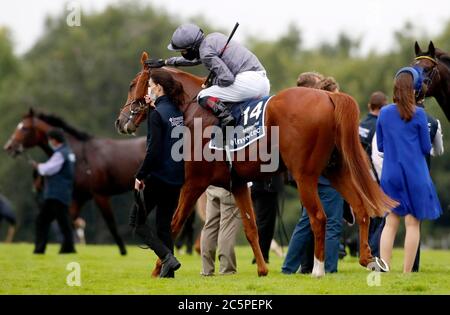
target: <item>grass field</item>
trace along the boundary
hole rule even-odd
[[[328,275],[321,279],[314,279],[307,275],[298,274],[287,276],[280,273],[282,259],[272,255],[269,266],[270,272],[267,277],[257,278],[255,266],[250,264],[252,257],[251,249],[247,247],[237,247],[238,274],[229,276],[201,277],[199,273],[201,264],[199,255],[178,255],[183,267],[177,272],[175,279],[154,279],[149,276],[154,263],[154,254],[132,245],[128,246],[129,254],[124,257],[120,256],[115,246],[77,246],[78,254],[58,255],[59,245],[49,245],[46,255],[38,256],[32,254],[32,244],[0,244],[0,294],[208,294],[345,294],[450,294],[450,251],[422,250],[421,273],[406,275],[402,274],[402,250],[394,251],[393,271],[388,274],[380,274],[381,280],[380,286],[368,286],[367,281],[368,271],[358,265],[356,258],[347,258],[339,262],[339,273]],[[81,267],[81,286],[68,286],[65,281],[68,274],[66,267],[69,262],[78,262]]]

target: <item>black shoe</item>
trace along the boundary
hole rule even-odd
[[[166,255],[166,256],[162,261],[162,266],[161,270],[160,275],[161,278],[170,277],[171,273],[177,270],[182,266],[172,253],[170,253]]]
[[[60,249],[59,254],[71,254],[76,253],[75,247],[72,245],[63,245]]]
[[[312,268],[311,268],[307,266],[303,267],[301,267],[300,270],[300,272],[298,273],[303,274],[312,274]]]
[[[170,272],[164,277],[167,278],[175,278],[175,273],[172,269],[172,271],[168,271]]]
[[[358,243],[357,239],[353,238],[348,240],[344,243],[348,246],[349,250],[349,253],[351,257],[358,257],[359,255]]]
[[[59,251],[59,254],[76,254],[76,250],[74,249],[72,250],[63,250]]]

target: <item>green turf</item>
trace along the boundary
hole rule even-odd
[[[321,279],[314,279],[307,275],[282,275],[279,270],[283,259],[273,256],[269,265],[270,272],[267,277],[257,278],[255,265],[251,265],[252,254],[249,247],[237,247],[238,274],[230,276],[200,277],[199,273],[201,264],[199,256],[178,255],[183,267],[176,273],[176,279],[152,279],[150,275],[155,256],[148,251],[132,246],[128,246],[129,254],[124,257],[120,256],[115,246],[77,246],[78,254],[64,255],[57,255],[58,245],[50,245],[45,255],[40,256],[32,255],[32,244],[0,244],[0,294],[447,294],[450,294],[450,251],[422,250],[420,273],[406,275],[402,274],[402,250],[395,250],[393,260],[393,270],[388,274],[381,274],[381,286],[368,286],[367,281],[368,271],[361,267],[355,258],[347,258],[339,262],[339,273],[328,275]],[[81,287],[71,287],[66,284],[66,278],[70,271],[65,270],[68,262],[78,262],[81,267]]]

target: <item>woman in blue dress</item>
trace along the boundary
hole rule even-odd
[[[379,151],[384,153],[384,157],[381,178],[381,186],[387,195],[399,202],[399,206],[386,216],[386,223],[381,236],[380,247],[381,258],[386,262],[389,268],[395,236],[400,222],[400,217],[405,217],[406,233],[404,247],[404,263],[403,272],[411,272],[420,239],[420,220],[433,220],[439,217],[442,211],[439,201],[426,164],[426,156],[430,153],[431,145],[425,110],[415,105],[415,91],[419,91],[422,86],[421,73],[415,68],[407,67],[399,70],[395,76],[394,87],[394,103],[386,106],[381,111],[377,123],[377,142]]]

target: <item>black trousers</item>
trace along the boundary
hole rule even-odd
[[[136,209],[135,207],[130,215],[130,224],[135,230],[136,235],[138,235],[146,245],[150,247],[161,260],[170,252],[173,253],[174,244],[171,235],[171,223],[173,215],[177,206],[181,187],[169,185],[162,181],[152,177],[151,179],[146,181],[146,185],[144,191],[146,213],[133,213]],[[154,208],[156,209],[156,229],[151,225],[146,223],[147,217]]]
[[[195,218],[196,214],[194,210],[186,221],[180,234],[176,240],[175,243],[176,248],[179,249],[184,245],[186,245],[186,251],[188,254],[192,254],[193,250],[194,240],[194,230]]]
[[[51,222],[56,219],[60,228],[63,238],[60,250],[60,253],[74,253],[75,251],[72,226],[69,215],[68,206],[55,199],[46,199],[44,202],[37,217],[36,224],[36,236],[34,253],[45,253],[46,247],[48,240],[48,236]]]
[[[253,205],[255,210],[257,227],[258,227],[258,232],[259,242],[263,257],[266,262],[270,261],[269,260],[269,255],[271,242],[274,236],[276,218],[276,214],[278,210],[278,198],[279,192],[256,191],[252,191],[252,197]]]

